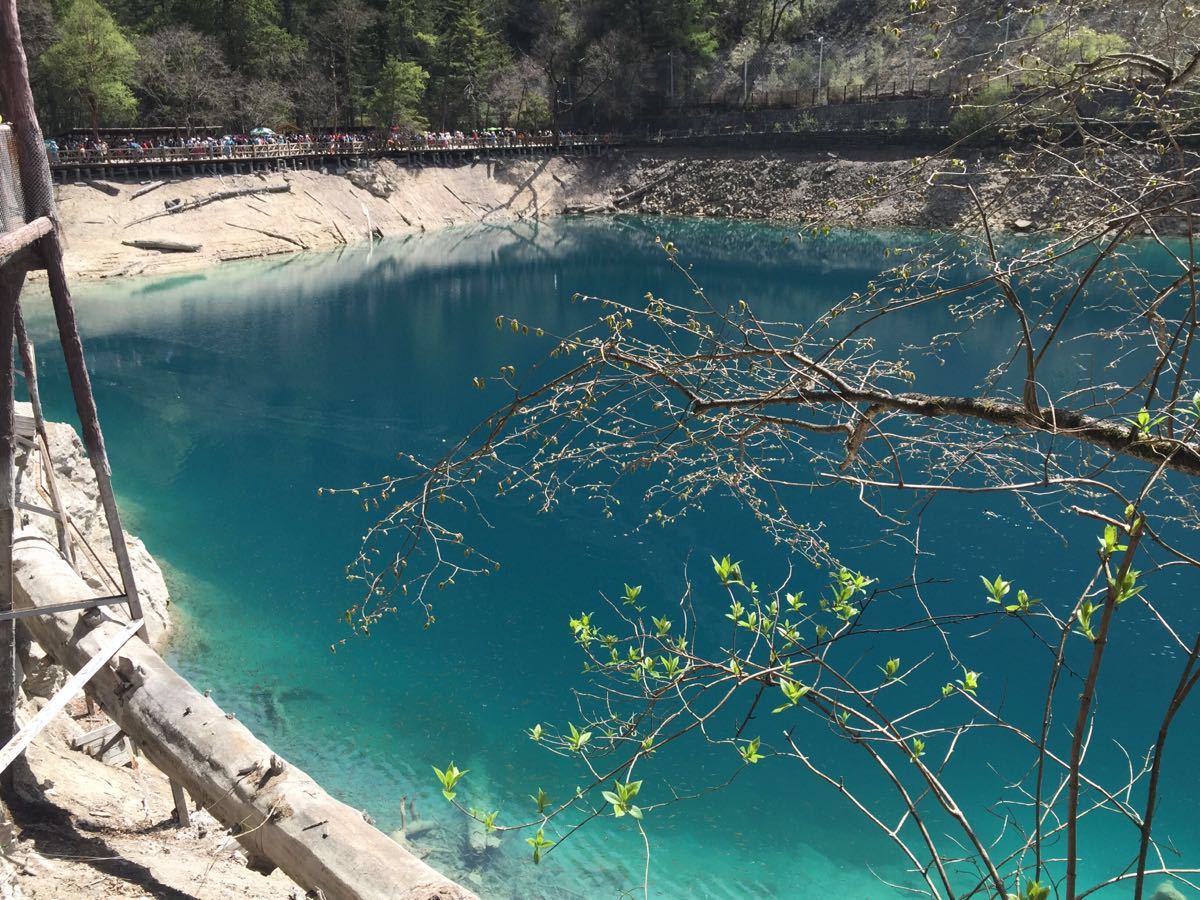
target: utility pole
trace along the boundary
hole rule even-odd
[[[674,104],[675,97],[674,86],[673,53],[674,51],[668,51],[669,73],[669,95],[672,106]]]

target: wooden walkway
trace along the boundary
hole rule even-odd
[[[366,159],[389,158],[411,165],[449,165],[473,161],[484,155],[490,158],[528,157],[562,153],[573,155],[596,155],[620,142],[609,137],[591,136],[580,138],[566,138],[555,144],[552,139],[508,140],[472,140],[426,143],[322,142],[251,145],[145,148],[114,147],[102,152],[87,149],[51,151],[48,155],[53,176],[61,182],[110,177],[158,177],[166,175],[236,174],[331,166],[350,169]]]

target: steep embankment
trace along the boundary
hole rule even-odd
[[[119,183],[115,195],[81,183],[59,187],[59,207],[68,237],[67,265],[80,278],[171,272],[205,267],[219,261],[334,246],[452,225],[547,217],[571,210],[716,217],[802,224],[817,222],[863,227],[948,227],[971,224],[977,216],[959,169],[939,174],[932,165],[914,165],[910,150],[881,148],[851,154],[787,152],[747,153],[677,149],[613,152],[603,158],[558,158],[481,161],[458,166],[407,168],[385,159],[343,174],[301,171],[272,175],[183,178],[134,196],[149,185]],[[1021,184],[981,174],[970,179],[989,206],[993,226],[1024,219],[1035,229],[1052,225],[1067,213],[1082,215],[1088,197],[1066,180],[1029,178]],[[198,252],[168,253],[127,246],[124,241],[169,241],[199,245]],[[982,171],[984,160],[967,161],[968,171]],[[235,191],[239,196],[191,205]],[[169,214],[167,204],[185,207]]]
[[[282,174],[183,178],[134,198],[142,184],[124,182],[115,196],[81,183],[59,187],[58,206],[67,234],[67,263],[71,275],[97,277],[201,268],[219,261],[307,249],[325,249],[368,239],[368,235],[389,236],[472,222],[496,223],[560,213],[570,203],[603,201],[610,172],[620,164],[616,161],[547,158],[489,161],[454,167],[406,168],[384,159],[342,175],[309,170]],[[250,193],[168,215],[165,204],[188,203],[226,192],[287,184],[286,192]],[[165,240],[201,245],[196,253],[165,253],[126,246],[121,242]]]

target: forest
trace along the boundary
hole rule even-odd
[[[352,0],[24,0],[19,11],[37,99],[49,134],[75,127],[150,125],[248,130],[254,127],[353,128],[390,125],[418,129],[614,127],[719,97],[737,99],[754,90],[813,90],[820,84],[868,84],[884,78],[920,77],[980,63],[969,54],[976,44],[992,48],[1020,31],[1031,16],[999,1],[974,4],[955,30],[906,34],[893,23],[907,6],[895,0]]]

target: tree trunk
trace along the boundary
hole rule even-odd
[[[283,760],[212,699],[198,692],[137,636],[89,682],[87,691],[153,763],[183,787],[220,822],[236,831],[254,870],[268,872],[278,867],[304,889],[332,900],[472,900],[475,895],[445,877],[365,821],[362,813],[330,797],[311,777]],[[20,608],[90,598],[94,593],[60,556],[58,550],[38,534],[23,533],[14,548],[15,605]],[[108,616],[71,612],[24,619],[40,646],[72,672],[77,671],[123,626]]]

